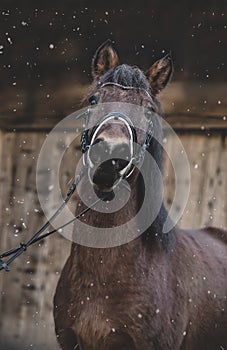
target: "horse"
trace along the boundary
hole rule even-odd
[[[123,234],[136,237],[123,244],[104,247],[91,247],[73,242],[71,248],[71,252],[61,273],[54,297],[54,316],[57,339],[62,350],[202,350],[227,349],[227,231],[210,227],[201,229],[181,229],[175,224],[167,232],[163,233],[163,226],[169,216],[163,202],[161,185],[149,162],[149,154],[154,160],[161,172],[163,160],[163,146],[149,130],[142,131],[133,127],[130,116],[119,110],[119,118],[110,115],[102,117],[101,108],[98,114],[100,120],[96,126],[89,127],[82,139],[87,164],[85,177],[81,181],[81,188],[87,188],[89,182],[98,197],[105,202],[110,202],[114,196],[114,185],[126,181],[131,190],[129,199],[123,207],[112,213],[90,211],[82,218],[90,225],[105,230],[109,227],[120,227],[130,218],[136,216],[146,194],[145,216],[154,218],[148,227],[139,235],[132,236],[137,229],[136,224],[129,227],[125,224]],[[93,109],[104,103],[120,102],[139,106],[148,116],[158,115],[151,123],[153,132],[162,135],[162,110],[158,96],[171,79],[173,72],[173,63],[170,54],[157,61],[145,72],[134,66],[119,63],[118,55],[111,42],[107,41],[97,49],[92,61],[92,70],[93,82],[87,99]],[[131,144],[135,140],[145,152],[140,153],[139,165],[135,166],[131,161],[132,155]],[[91,151],[94,144],[98,147],[97,155],[108,153],[110,159],[101,160],[96,167],[91,167],[95,161]],[[143,172],[148,175],[150,186],[144,186]],[[79,212],[84,205],[79,201],[75,211]],[[161,197],[161,205],[157,208],[156,203]]]

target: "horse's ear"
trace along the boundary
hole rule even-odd
[[[161,90],[163,90],[168,83],[171,79],[173,72],[173,62],[170,54],[167,54],[166,56],[161,59],[157,61],[150,67],[146,73],[147,78],[150,84],[150,86],[151,90],[154,95],[158,94]]]
[[[112,68],[116,67],[118,65],[119,59],[118,61],[118,56],[115,50],[112,46],[111,40],[107,40],[98,48],[93,58],[92,63],[92,74],[94,79],[97,79],[107,71]]]

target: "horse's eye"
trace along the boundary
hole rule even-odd
[[[93,95],[89,98],[89,102],[91,106],[93,106],[97,104],[98,102],[98,96],[94,95]]]

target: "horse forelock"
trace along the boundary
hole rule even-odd
[[[126,64],[122,64],[108,71],[101,77],[100,82],[102,83],[111,82],[116,83],[122,85],[126,87],[131,87],[143,89],[149,91],[149,83],[145,75],[138,67],[134,66],[130,66]]]

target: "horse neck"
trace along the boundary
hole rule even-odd
[[[86,247],[79,245],[73,244],[72,248],[71,257],[76,263],[80,272],[81,276],[84,276],[88,281],[92,281],[94,278],[100,282],[105,282],[112,281],[120,279],[121,275],[129,274],[131,271],[135,271],[139,267],[138,260],[143,256],[142,251],[142,247],[141,240],[137,239],[127,244],[121,246],[110,248],[92,248]]]
[[[122,246],[120,241],[118,246],[114,248],[99,249],[80,246],[76,248],[80,254],[78,254],[81,260],[82,265],[86,262],[86,266],[92,270],[94,266],[94,261],[100,265],[102,260],[110,261],[112,266],[111,270],[113,271],[113,265],[118,263],[119,259],[123,256],[127,256],[127,262],[131,264],[138,262],[138,256],[143,256],[147,249],[154,251],[164,247],[168,249],[174,241],[174,230],[168,233],[163,234],[163,226],[168,216],[168,214],[163,203],[162,172],[162,164],[163,152],[161,144],[162,142],[162,132],[159,120],[155,120],[155,128],[160,131],[157,139],[153,138],[148,151],[141,167],[140,175],[136,170],[129,180],[131,192],[130,197],[126,205],[120,210],[109,214],[93,211],[89,211],[86,215],[85,220],[88,225],[102,228],[109,227],[118,227],[119,230],[124,230],[123,234],[130,235],[130,231],[134,232],[140,229],[138,237],[131,242],[123,245]],[[137,216],[138,218],[134,226],[128,226],[124,223]],[[82,184],[82,188],[88,189],[88,180],[85,178]],[[138,217],[137,213],[140,208],[144,209],[141,217]],[[84,206],[78,206],[77,210],[81,211]],[[144,220],[146,224],[144,227]],[[89,192],[85,195],[89,195]],[[73,245],[73,251],[75,248]]]
[[[137,183],[132,180],[130,192],[126,187],[121,184],[115,189],[115,197],[113,203],[101,201],[95,209],[88,212],[86,214],[80,221],[85,222],[84,230],[89,229],[93,227],[97,227],[102,229],[109,228],[113,228],[118,227],[120,231],[122,226],[127,227],[127,231],[131,228],[133,231],[135,227],[127,226],[127,223],[130,219],[135,217],[138,210],[138,200],[139,196]],[[86,208],[85,204],[89,198],[92,203],[97,199],[97,195],[94,196],[94,192],[93,188],[88,179],[88,176],[85,176],[80,185],[81,193],[86,189],[81,200],[77,204],[76,211],[76,215]],[[80,189],[79,194],[80,196]]]
[[[143,199],[146,192],[145,210],[144,217],[151,218],[150,224],[144,233],[142,238],[145,240],[147,246],[153,244],[158,243],[158,246],[167,250],[173,249],[175,242],[175,228],[168,214],[163,201],[163,177],[162,173],[163,163],[163,149],[162,145],[163,135],[161,125],[159,119],[154,119],[154,129],[158,131],[155,138],[152,139],[150,146],[144,160],[141,171],[142,176],[139,177],[138,184],[139,188],[141,188],[140,195]],[[167,222],[172,228],[170,228],[169,232],[164,232],[164,226]]]
[[[79,263],[82,269],[88,272],[97,274],[98,272],[103,271],[103,267],[105,264],[105,271],[109,269],[113,271],[115,263],[116,265],[116,271],[120,259],[121,261],[124,257],[127,257],[127,264],[135,264],[135,257],[141,254],[142,250],[142,242],[139,236],[138,238],[126,244],[122,244],[119,239],[119,245],[115,247],[108,247],[108,241],[106,245],[108,248],[94,248],[87,246],[73,244],[71,256],[75,256]],[[108,229],[115,226],[122,236],[133,234],[137,228],[133,225],[127,224],[128,218],[133,218],[136,216],[138,209],[138,200],[139,196],[137,183],[132,183],[131,188],[130,197],[126,205],[119,210],[110,214],[108,214],[96,211],[89,211],[82,220],[90,227],[97,227],[103,230],[107,227],[106,232],[106,236],[111,235],[111,230]],[[86,188],[87,190],[86,196],[89,196],[89,185],[86,178],[85,178],[82,184],[82,188]],[[80,203],[77,204],[76,215],[83,210],[84,206]],[[98,243],[97,246],[101,246]]]
[[[101,280],[105,279],[108,275],[108,271],[119,271],[119,269],[127,271],[127,269],[132,270],[138,269],[140,265],[144,265],[147,249],[158,252],[160,247],[157,232],[159,233],[161,229],[166,216],[166,212],[163,204],[162,204],[159,212],[155,219],[147,228],[144,233],[143,233],[129,243],[121,245],[119,241],[119,246],[107,248],[93,248],[81,245],[73,244],[71,256],[79,262],[80,270],[91,278],[94,274]],[[127,205],[120,210],[109,215],[100,212],[90,211],[85,215],[86,224],[102,228],[117,226],[119,230],[123,230],[121,234],[130,235],[130,230],[133,230],[132,234],[140,227],[140,223],[138,221],[138,227],[132,226],[126,226],[125,223],[129,217],[134,217],[138,214],[138,209],[141,204],[141,196],[142,192],[141,187],[141,180],[138,176],[135,181],[131,183],[131,194],[129,199]],[[152,217],[152,201],[150,198],[149,203],[146,207],[145,215],[148,217]],[[80,212],[82,208],[81,205],[78,207]],[[119,266],[119,262],[125,262]],[[85,182],[83,186],[87,186]],[[140,260],[141,264],[137,264]],[[109,233],[107,230],[107,236]],[[121,226],[125,227],[122,229]]]

